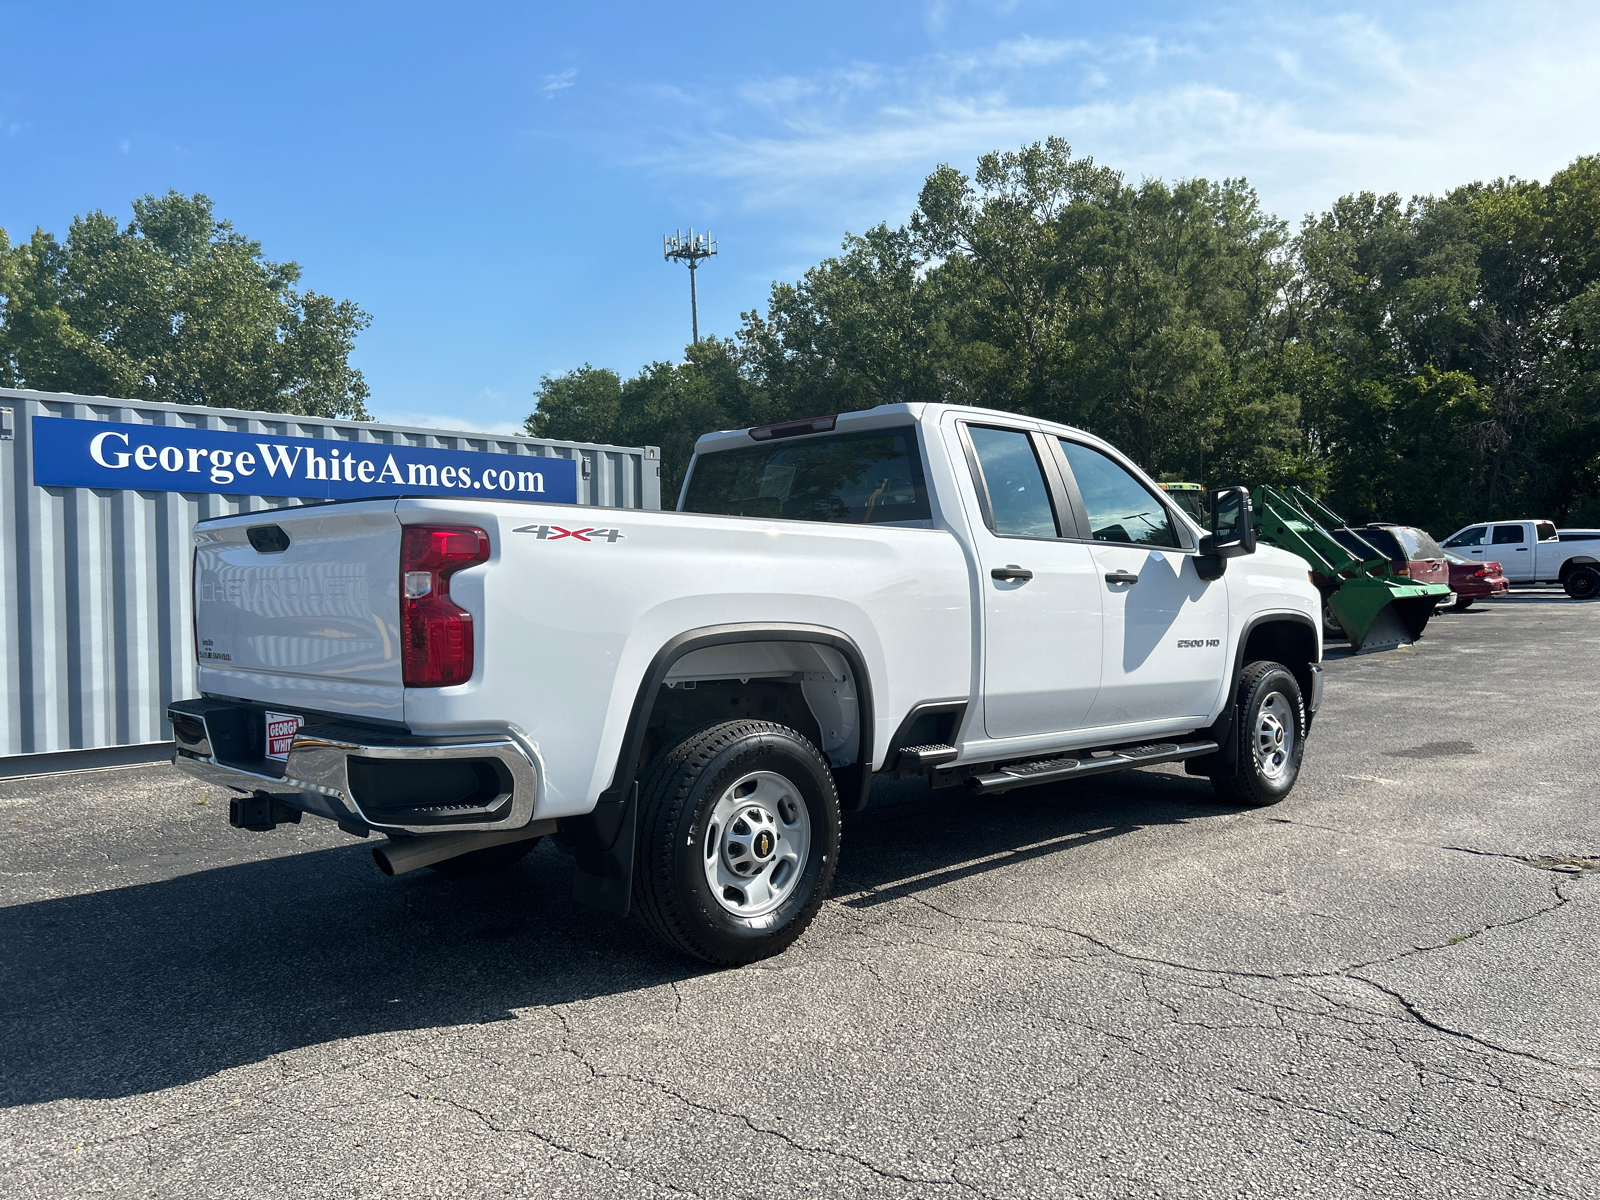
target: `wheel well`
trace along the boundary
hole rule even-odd
[[[787,725],[815,744],[837,771],[857,761],[861,743],[856,683],[844,656],[830,647],[804,642],[746,642],[708,646],[685,655],[672,664],[653,698],[637,768],[641,771],[654,757],[705,725],[736,719],[764,719]]]
[[[1597,559],[1586,556],[1581,557],[1575,556],[1566,560],[1559,569],[1558,582],[1564,583],[1568,575],[1575,569],[1579,567],[1592,566],[1597,565]]]
[[[1249,631],[1238,665],[1240,669],[1249,662],[1263,660],[1281,663],[1294,675],[1304,697],[1309,700],[1313,684],[1311,665],[1318,660],[1316,635],[1310,625],[1299,619],[1266,620]]]

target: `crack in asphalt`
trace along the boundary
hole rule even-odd
[[[955,913],[918,894],[910,894],[902,897],[957,923],[990,927],[1012,925],[1074,936],[1121,960],[1161,966],[1184,972],[1277,983],[1315,981],[1342,977],[1357,980],[1392,998],[1411,1018],[1440,1033],[1468,1040],[1491,1050],[1568,1071],[1588,1071],[1594,1068],[1534,1052],[1501,1045],[1490,1039],[1448,1025],[1421,1012],[1417,1005],[1398,991],[1381,984],[1360,972],[1453,946],[1492,931],[1511,927],[1557,911],[1571,902],[1558,881],[1553,884],[1554,902],[1506,921],[1488,923],[1448,941],[1415,947],[1376,959],[1354,962],[1330,970],[1310,972],[1266,972],[1224,967],[1209,967],[1130,951],[1093,935],[1055,923],[1020,917],[986,918]],[[1071,961],[1090,961],[1084,956],[1060,955]],[[962,948],[943,946],[966,953],[982,953]],[[1002,930],[992,930],[997,936],[1008,937]]]
[[[954,1178],[928,1178],[895,1171],[882,1167],[863,1157],[830,1147],[807,1144],[783,1131],[759,1124],[754,1118],[736,1109],[726,1109],[689,1097],[671,1086],[658,1080],[639,1077],[630,1073],[605,1071],[591,1063],[580,1049],[569,1046],[563,1048],[598,1080],[618,1080],[653,1089],[693,1110],[726,1119],[737,1120],[753,1132],[771,1137],[804,1154],[828,1156],[857,1166],[884,1180],[920,1185],[953,1186],[971,1192],[985,1200],[997,1200],[978,1188]],[[562,1016],[563,1027],[568,1024]]]

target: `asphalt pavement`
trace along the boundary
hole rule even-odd
[[[834,896],[794,949],[745,970],[711,971],[660,948],[637,920],[615,921],[572,903],[569,859],[546,842],[503,879],[454,883],[428,871],[386,879],[363,843],[320,821],[255,835],[228,827],[226,793],[160,765],[0,783],[0,1196],[309,1197],[1414,1197],[1600,1194],[1600,839],[1594,804],[1600,771],[1600,606],[1544,590],[1438,617],[1415,648],[1352,658],[1336,643],[1298,789],[1278,806],[1252,811],[1214,801],[1208,784],[1165,767],[980,799],[912,781],[879,785],[869,810],[848,819]]]

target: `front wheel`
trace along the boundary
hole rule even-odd
[[[1563,582],[1564,589],[1571,598],[1582,600],[1592,599],[1600,594],[1600,569],[1592,566],[1584,566],[1572,570]]]
[[[641,783],[634,895],[646,923],[669,945],[709,962],[732,967],[781,953],[810,924],[826,895],[835,869],[841,834],[839,801],[828,765],[814,745],[795,730],[771,722],[744,720],[719,723],[692,735],[658,757]]]
[[[1248,664],[1241,673],[1237,690],[1236,728],[1237,769],[1233,777],[1212,776],[1214,790],[1224,799],[1254,806],[1270,805],[1284,798],[1294,786],[1303,759],[1305,730],[1304,709],[1299,685],[1290,670],[1278,663],[1259,661]]]

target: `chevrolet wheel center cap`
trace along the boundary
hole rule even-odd
[[[752,851],[757,858],[765,859],[772,853],[775,843],[775,838],[771,832],[762,829],[753,840]]]

